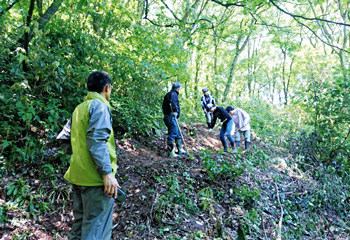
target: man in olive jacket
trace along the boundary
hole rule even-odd
[[[85,101],[76,107],[72,115],[70,133],[72,152],[70,166],[63,177],[73,185],[73,209],[74,221],[69,239],[110,239],[112,231],[113,211],[114,199],[117,195],[117,188],[120,187],[115,177],[117,167],[117,163],[113,130],[112,125],[111,107],[109,103],[111,92],[111,79],[107,73],[99,71],[94,71],[89,76],[87,82],[89,92],[85,99]]]

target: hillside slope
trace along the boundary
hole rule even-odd
[[[190,155],[176,159],[168,158],[165,149],[165,137],[140,137],[136,139],[123,139],[117,141],[118,155],[118,180],[129,197],[123,205],[115,204],[113,239],[277,239],[349,239],[348,216],[342,216],[337,207],[327,200],[317,199],[320,193],[325,191],[322,178],[315,180],[308,172],[298,167],[298,159],[295,159],[283,149],[266,145],[253,136],[252,149],[248,152],[235,154],[222,152],[217,130],[201,140],[208,130],[201,123],[190,126],[184,126],[184,133]],[[21,208],[6,209],[7,220],[0,231],[3,239],[67,239],[72,222],[71,201],[62,197],[53,202],[55,211],[43,212],[40,216],[32,217]],[[55,183],[63,194],[70,186],[62,179]],[[2,184],[4,190],[6,183],[11,182],[14,178],[8,177]],[[4,203],[7,199],[3,192],[1,199]],[[324,208],[322,204],[328,204]],[[31,179],[35,184],[36,180]]]

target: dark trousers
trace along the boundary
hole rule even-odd
[[[167,116],[169,115],[165,116],[164,117],[163,119],[166,126],[167,126],[168,132],[168,136],[167,138],[168,142],[174,142],[174,140],[181,141],[181,136],[178,128],[176,122],[175,118],[172,116]]]

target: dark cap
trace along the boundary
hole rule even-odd
[[[178,82],[174,82],[172,86],[172,88],[173,90],[181,88],[181,84]]]
[[[228,106],[226,109],[227,112],[229,112],[235,109],[231,106]]]

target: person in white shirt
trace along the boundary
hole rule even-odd
[[[241,132],[244,136],[245,140],[245,151],[249,150],[250,142],[251,129],[250,124],[250,117],[248,113],[242,109],[238,108],[234,109],[233,107],[229,106],[226,109],[227,111],[231,116],[233,120],[235,127],[235,145],[236,143],[235,149],[239,147],[240,147],[240,134]]]
[[[211,106],[215,106],[215,100],[213,96],[209,92],[208,88],[206,87],[202,89],[203,95],[201,99],[201,105],[204,111],[207,121],[208,128],[210,128],[212,120],[213,120],[213,113],[209,111]]]

